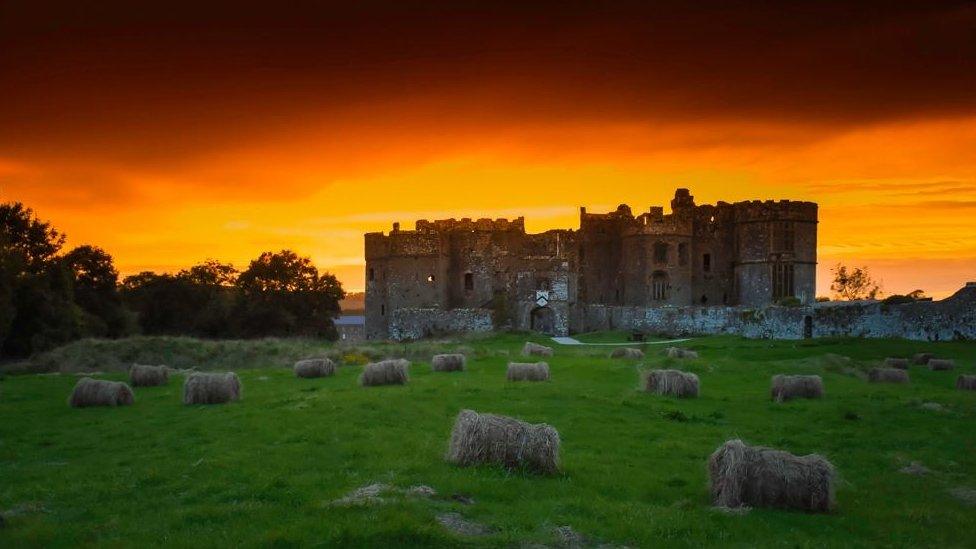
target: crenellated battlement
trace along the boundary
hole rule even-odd
[[[732,204],[735,214],[735,220],[739,222],[767,221],[776,220],[787,220],[817,222],[818,217],[818,205],[812,202],[783,200],[775,201],[771,200],[763,201],[751,201],[737,202]]]
[[[525,233],[524,217],[519,217],[513,220],[502,218],[493,219],[487,218],[476,219],[466,218],[457,219],[453,218],[432,221],[424,220],[416,220],[415,227],[417,231],[433,231],[437,232],[458,231],[515,231]]]

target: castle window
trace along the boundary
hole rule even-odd
[[[688,245],[684,243],[680,243],[678,246],[678,257],[680,266],[687,266],[688,262]]]
[[[368,280],[372,282],[375,278],[375,272],[373,268],[372,267],[368,269]]]
[[[669,299],[669,291],[668,274],[658,271],[651,276],[651,298],[655,301],[663,301]]]
[[[381,316],[385,316],[385,305],[382,305],[381,303]]]
[[[783,298],[794,296],[794,267],[792,263],[774,263],[772,267],[773,296],[773,300],[777,301]]]
[[[654,256],[654,262],[658,264],[666,264],[668,261],[668,257],[669,247],[667,243],[659,242],[654,244],[653,252]]]
[[[774,252],[793,252],[795,248],[795,229],[793,221],[777,221],[772,223],[772,244]]]
[[[474,289],[474,279],[472,273],[464,273],[464,288],[466,291],[470,291]]]
[[[702,272],[710,272],[711,268],[711,253],[705,253],[702,257]]]
[[[427,279],[426,279],[428,283],[434,283],[435,281],[435,277],[433,274],[429,274],[431,275],[428,275]]]

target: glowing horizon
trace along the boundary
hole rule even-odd
[[[341,4],[276,12],[176,4],[132,13],[123,3],[89,12],[66,3],[56,14],[28,5],[9,8],[0,30],[0,200],[23,202],[68,235],[68,246],[95,244],[112,253],[120,272],[175,271],[212,257],[241,267],[264,251],[291,248],[339,277],[349,291],[363,288],[363,232],[387,231],[395,220],[409,228],[419,218],[524,216],[529,232],[577,228],[580,205],[598,213],[627,202],[635,211],[668,204],[676,187],[689,187],[698,204],[787,198],[820,204],[818,294],[829,295],[829,270],[836,262],[868,266],[890,295],[920,289],[942,298],[976,277],[976,102],[971,30],[976,22],[976,7],[947,4],[892,5],[883,13],[866,6],[809,6],[751,7],[625,4],[611,9],[474,7],[451,4],[417,10],[396,2],[367,9]]]

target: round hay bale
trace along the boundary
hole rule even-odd
[[[314,378],[330,376],[334,375],[336,370],[335,362],[327,358],[302,359],[294,364],[294,372],[297,377],[302,378]]]
[[[906,383],[909,383],[909,375],[907,371],[895,368],[886,368],[881,367],[877,368],[872,368],[868,373],[868,382]]]
[[[639,359],[644,358],[644,353],[642,350],[634,348],[616,348],[610,353],[610,358]]]
[[[158,386],[168,384],[169,370],[166,366],[158,366],[134,364],[130,369],[130,382],[132,386],[137,387]]]
[[[797,398],[817,399],[823,397],[824,389],[822,378],[818,375],[774,375],[771,381],[771,398],[777,402],[782,402]]]
[[[889,357],[884,359],[883,365],[890,368],[907,369],[909,368],[909,360],[906,358]]]
[[[960,390],[972,390],[976,391],[976,375],[960,375],[957,379],[956,384],[956,388]]]
[[[931,353],[918,353],[913,356],[912,360],[913,364],[918,365],[925,365],[935,356]]]
[[[508,363],[506,377],[508,381],[546,381],[550,380],[550,371],[547,362],[539,362],[537,363]]]
[[[744,506],[795,509],[813,512],[830,512],[834,506],[834,488],[835,472],[831,462],[819,455],[796,456],[787,452],[759,446],[751,447],[737,439],[727,441],[710,456],[708,464],[712,502],[715,507],[735,508]]]
[[[134,404],[134,394],[130,386],[122,382],[103,380],[98,380],[83,376],[76,384],[69,399],[69,406],[74,407],[111,406],[111,407],[129,405]]]
[[[954,360],[950,359],[939,359],[933,358],[928,361],[928,366],[931,370],[936,371],[941,371],[950,370],[954,369],[955,365]]]
[[[689,359],[695,359],[699,358],[699,354],[695,351],[678,347],[668,347],[664,352],[668,358]]]
[[[470,466],[486,464],[500,465],[509,469],[524,469],[543,474],[553,474],[559,471],[559,456],[560,438],[556,429],[546,424],[530,424],[510,417],[488,414],[480,414],[471,410],[462,410],[457,417],[452,433],[446,461],[462,466]]]
[[[526,342],[521,352],[522,356],[538,356],[549,357],[553,356],[553,349],[533,342]]]
[[[192,372],[185,379],[183,389],[183,401],[184,405],[205,404],[221,404],[241,399],[242,386],[239,378],[234,372],[218,373],[212,373]]]
[[[668,395],[680,398],[695,398],[699,396],[699,379],[696,374],[672,369],[658,369],[649,371],[645,374],[643,386],[645,391],[663,395]]]
[[[360,385],[365,386],[394,385],[402,385],[407,383],[409,379],[408,373],[409,361],[405,359],[390,359],[372,363],[367,363],[359,379]]]
[[[464,371],[466,367],[466,358],[464,354],[457,353],[455,354],[442,354],[434,355],[431,361],[432,371],[439,372],[443,372]]]

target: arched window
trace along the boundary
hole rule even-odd
[[[667,273],[660,271],[652,273],[651,282],[651,298],[655,301],[664,301],[669,299],[669,279]]]

